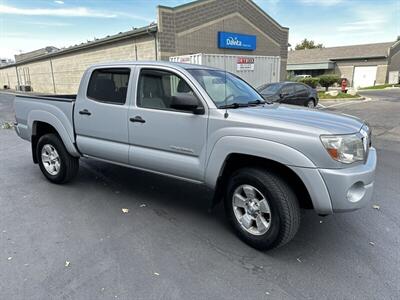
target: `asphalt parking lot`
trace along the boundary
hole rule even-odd
[[[370,206],[359,211],[322,218],[309,211],[303,211],[301,228],[294,240],[285,247],[268,252],[258,252],[236,238],[225,221],[221,206],[209,214],[205,191],[201,188],[169,179],[99,162],[82,160],[78,178],[68,185],[54,185],[45,180],[38,167],[32,163],[29,143],[18,138],[13,130],[0,129],[0,299],[237,299],[390,299],[400,299],[400,89],[362,93],[371,100],[356,103],[350,102],[327,109],[358,116],[368,121],[373,129],[373,144],[377,148],[379,157],[374,196]],[[12,95],[0,94],[0,121],[13,120]],[[122,213],[121,208],[129,208],[129,213]]]

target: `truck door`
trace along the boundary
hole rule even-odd
[[[207,124],[207,105],[202,101],[193,85],[184,75],[164,67],[157,68],[144,66],[137,69],[138,74],[136,86],[135,101],[129,110],[129,141],[131,145],[129,152],[129,161],[133,166],[153,171],[198,181],[202,180],[205,163]],[[176,109],[172,102],[178,94],[194,95],[198,102],[198,107],[204,108],[204,114],[199,115],[192,112]]]
[[[120,67],[116,68],[99,68],[93,69],[90,73],[86,91],[80,91],[75,105],[74,114],[75,129],[77,146],[81,153],[88,156],[123,163],[128,163],[129,138],[128,133],[128,112],[130,92],[128,87],[130,80],[131,69],[126,67]]]

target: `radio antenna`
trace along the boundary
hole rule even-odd
[[[223,54],[224,58],[223,57],[224,63],[224,73],[225,77],[224,82],[224,98],[225,110],[224,117],[225,119],[229,117],[227,103],[227,77],[226,60],[226,49],[224,46],[223,50]],[[223,30],[225,33],[224,19],[222,20]]]

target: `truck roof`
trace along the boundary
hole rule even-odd
[[[150,65],[172,67],[178,67],[184,69],[208,69],[219,70],[216,68],[210,67],[202,65],[198,65],[192,64],[182,63],[163,61],[115,61],[111,62],[107,62],[95,64],[90,67],[94,67],[107,66],[114,65],[112,66],[123,65]]]

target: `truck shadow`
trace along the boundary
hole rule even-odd
[[[306,252],[308,257],[311,253],[331,250],[329,243],[339,244],[342,239],[342,231],[335,223],[335,217],[320,217],[312,211],[302,210],[302,223],[299,231],[294,240],[282,248],[266,252],[260,252],[249,247],[236,238],[225,218],[224,211],[222,203],[210,211],[210,204],[212,197],[212,193],[202,186],[166,177],[132,169],[91,160],[82,160],[81,169],[78,180],[79,184],[88,185],[98,185],[105,190],[111,190],[115,193],[128,196],[132,205],[138,206],[144,204],[152,207],[157,216],[175,223],[181,214],[188,214],[207,222],[211,222],[218,227],[219,234],[225,234],[230,246],[235,244],[238,250],[253,257],[257,253],[284,260],[289,257],[291,261],[294,255],[300,256]],[[197,229],[201,231],[210,229]],[[186,222],[184,219],[178,222]],[[189,228],[193,224],[187,224]],[[218,244],[224,248],[224,244]]]

